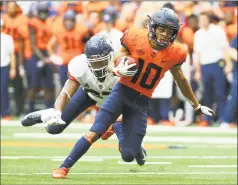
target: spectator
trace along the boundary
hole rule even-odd
[[[28,93],[27,97],[29,101],[29,112],[35,111],[35,106],[34,108],[36,96],[39,91],[43,86],[44,90],[44,96],[45,104],[46,108],[52,108],[54,104],[54,89],[53,76],[54,72],[52,64],[49,64],[50,60],[47,52],[47,44],[52,35],[51,28],[51,24],[48,18],[49,14],[49,6],[48,2],[42,2],[38,3],[37,9],[37,13],[36,17],[29,19],[30,36],[31,44],[33,51],[33,55],[30,60],[26,63],[26,68],[28,80]]]
[[[5,45],[3,46],[5,47],[1,47],[1,61],[0,65],[1,71],[1,111],[0,109],[1,116],[3,119],[7,119],[9,120],[11,119],[9,109],[8,87],[9,83],[9,76],[10,78],[10,79],[14,79],[16,76],[16,64],[14,52],[14,45],[13,38],[9,35],[2,32],[4,22],[1,18],[1,46]],[[10,65],[10,72],[9,69],[9,63]]]
[[[223,70],[224,64],[224,58],[225,62],[230,59],[226,58],[225,52],[227,52],[228,46],[228,42],[224,30],[220,27],[216,25],[210,24],[209,14],[204,12],[199,15],[199,19],[200,29],[195,33],[194,40],[194,50],[196,54],[197,64],[195,76],[196,81],[198,82],[202,80],[204,87],[204,92],[203,97],[205,106],[213,107],[214,100],[213,97],[214,97],[213,92],[215,91],[215,95],[217,102],[217,106],[218,110],[217,115],[220,122],[223,120],[224,112],[224,107],[226,100],[225,75]],[[213,117],[205,116],[204,120],[201,124],[201,126],[205,126],[210,125]],[[214,86],[214,91],[213,90],[213,84]]]
[[[51,60],[59,66],[60,81],[62,86],[62,88],[67,79],[68,68],[67,66],[69,61],[74,57],[84,52],[84,45],[85,43],[88,39],[90,35],[89,35],[87,27],[84,26],[80,24],[76,24],[76,15],[74,11],[70,10],[68,10],[64,15],[63,17],[55,21],[53,29],[53,35],[50,40],[47,47],[50,57],[51,55],[50,60]],[[57,46],[57,50],[53,49]]]
[[[229,51],[231,57],[233,61],[233,76],[229,100],[227,101],[224,118],[224,122],[221,125],[221,127],[228,127],[231,125],[229,125],[232,121],[233,116],[234,118],[234,113],[237,112],[237,100],[238,102],[237,93],[237,79],[238,75],[237,54],[238,45],[237,47],[238,37],[237,35],[235,38],[233,38],[230,44],[231,47]]]
[[[12,80],[12,82],[14,89],[14,95],[16,106],[16,115],[18,116],[24,113],[24,101],[25,93],[23,81],[23,77],[25,76],[24,65],[24,61],[30,58],[32,53],[31,52],[30,42],[29,37],[28,23],[28,19],[24,14],[23,16],[19,7],[16,3],[17,2],[8,2],[7,7],[7,13],[3,16],[4,26],[3,31],[7,34],[11,35],[14,41],[15,49],[15,54],[17,69],[16,73],[16,77]]]
[[[121,9],[121,13],[118,20],[116,21],[115,26],[117,29],[123,32],[127,29],[133,26],[134,22],[134,20],[138,6],[136,2],[128,2],[130,3],[125,3],[123,4]]]
[[[121,44],[120,39],[123,35],[123,33],[119,30],[114,27],[115,22],[115,18],[113,18],[113,16],[109,14],[104,14],[102,19],[105,24],[105,28],[98,33],[99,35],[103,35],[109,38],[109,39],[112,43],[115,53],[116,52],[120,51],[121,47]]]

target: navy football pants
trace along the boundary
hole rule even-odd
[[[117,83],[114,87],[110,94],[100,109],[95,119],[95,123],[93,125],[90,130],[97,133],[97,134],[102,135],[108,128],[111,124],[115,122],[118,117],[122,114],[123,119],[123,123],[124,141],[121,147],[121,152],[123,160],[127,162],[131,162],[135,158],[139,151],[141,146],[142,141],[146,133],[147,121],[147,107],[148,109],[150,99],[136,91],[133,90],[119,83]]]
[[[233,80],[231,86],[231,90],[230,95],[231,95],[228,101],[227,102],[224,118],[224,122],[225,122],[229,123],[233,121],[233,119],[232,119],[234,115],[234,114],[237,110],[237,100],[238,102],[237,93],[237,83],[238,85],[237,81],[238,73],[237,71],[234,71],[233,74]]]
[[[73,96],[69,102],[66,106],[63,112],[61,118],[67,123],[64,125],[56,125],[48,126],[47,128],[47,132],[51,134],[60,134],[77,116],[86,110],[91,106],[96,104],[96,102],[89,97],[85,91],[81,88],[79,88],[75,94]]]
[[[40,59],[37,55],[33,54],[31,58],[25,63],[25,66],[27,73],[28,88],[42,88],[40,87],[47,88],[55,88],[53,77],[54,72],[53,65],[54,64],[44,64],[43,66],[39,66],[40,64]],[[41,50],[41,52],[45,55],[43,56],[47,56],[47,52],[45,50]]]

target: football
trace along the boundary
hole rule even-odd
[[[119,58],[116,62],[115,67],[120,67],[121,65],[121,67],[129,65],[135,63],[136,65],[130,68],[129,70],[133,71],[137,69],[138,68],[137,63],[137,60],[130,56],[123,56]]]

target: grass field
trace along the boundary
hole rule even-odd
[[[116,137],[114,136],[107,141],[100,141],[94,144],[85,157],[82,158],[71,170],[67,179],[61,180],[53,179],[51,176],[52,169],[57,168],[68,154],[77,140],[83,133],[87,131],[90,125],[74,123],[60,135],[52,136],[48,134],[38,126],[29,128],[23,128],[17,120],[10,122],[1,122],[1,184],[237,184],[237,130],[233,129],[223,130],[219,128],[173,127],[150,126],[147,131],[147,135],[144,140],[148,155],[147,163],[143,166],[136,165],[135,162],[129,163],[122,162],[118,150]]]

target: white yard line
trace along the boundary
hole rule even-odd
[[[237,165],[189,165],[186,167],[195,168],[237,168]]]
[[[237,156],[147,156],[147,159],[237,159]],[[0,158],[3,159],[53,159],[65,159],[66,156],[1,156]],[[104,159],[121,159],[121,156],[85,156],[80,159],[83,160]]]
[[[226,128],[228,129],[217,127],[195,127],[197,126],[191,127],[173,127],[158,125],[149,125],[146,129],[150,132],[179,132],[198,133],[236,133],[237,135],[237,130],[236,128],[230,129],[232,128]],[[22,127],[22,126],[19,119],[19,121],[15,120],[13,121],[1,120],[1,127]],[[77,122],[72,123],[74,124],[69,125],[69,128],[78,129],[84,129],[89,130],[92,125],[93,124],[88,124]],[[33,127],[42,127],[42,125],[38,124]]]
[[[184,172],[179,173],[173,172],[142,172],[134,173],[130,172],[126,173],[124,172],[106,173],[99,173],[95,172],[91,173],[71,173],[70,171],[69,175],[237,175],[237,173],[235,172],[186,172],[188,173]],[[43,173],[4,173],[4,172],[0,174],[3,175],[18,175],[22,176],[39,175],[50,175],[53,173],[46,172],[48,173],[41,172]]]
[[[202,136],[204,137],[192,136],[145,136],[144,139],[145,142],[166,142],[185,143],[197,143],[216,144],[237,144],[237,138],[235,137],[210,137]],[[83,134],[81,133],[65,133],[58,135],[51,135],[47,133],[14,133],[13,136],[17,138],[36,138],[59,139],[77,139],[83,136]],[[110,139],[118,140],[117,139],[117,138],[114,134]]]
[[[172,162],[146,162],[146,165],[168,165],[172,164]],[[136,162],[132,162],[128,163],[129,162],[118,161],[117,164],[124,165],[137,165],[137,163]]]

